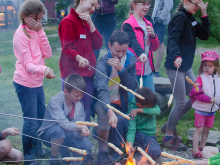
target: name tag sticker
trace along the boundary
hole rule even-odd
[[[80,38],[82,39],[86,39],[86,35],[80,34]]]
[[[193,23],[192,21],[192,26],[198,25],[197,24],[197,22],[195,20]]]

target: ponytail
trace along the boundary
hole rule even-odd
[[[26,30],[25,25],[24,18],[22,18],[22,23],[23,31],[29,39],[30,37],[31,39],[31,37],[27,31]]]
[[[176,12],[178,12],[181,6],[182,8],[184,4],[184,1],[182,0],[180,0],[179,4],[176,10]]]

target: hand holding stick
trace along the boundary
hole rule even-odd
[[[143,86],[143,80],[142,76],[143,68],[143,61],[142,64],[142,68],[141,73],[141,77],[139,81],[140,81],[140,88],[144,87]]]

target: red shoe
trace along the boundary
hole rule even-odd
[[[192,156],[195,158],[203,158],[202,155],[201,151],[197,152],[199,153],[194,154],[192,150]]]

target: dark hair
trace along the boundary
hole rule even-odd
[[[213,63],[215,67],[214,75],[215,73],[216,75],[216,71],[220,76],[220,72],[219,59],[218,61],[217,59],[213,61]],[[203,66],[204,64],[207,60],[203,61],[202,60],[198,73],[198,75],[201,75],[204,71],[203,70]]]
[[[84,80],[80,75],[76,74],[72,74],[68,76],[67,77],[65,80],[67,83],[64,84],[64,89],[66,89],[69,93],[73,90],[75,89],[76,91],[77,89],[67,84],[68,83],[76,87],[85,92],[86,92],[86,84]]]
[[[135,98],[137,104],[138,102],[141,106],[146,107],[146,106],[149,107],[153,107],[157,104],[157,100],[156,96],[150,88],[146,87],[141,87],[143,88],[137,89],[136,93],[144,97],[146,99],[144,100],[143,100],[139,98],[136,95]]]
[[[115,43],[113,42],[117,42],[120,44],[118,45],[129,44],[129,38],[126,32],[117,30],[116,31],[112,31],[114,32],[111,34],[110,40],[110,44],[112,45]]]

